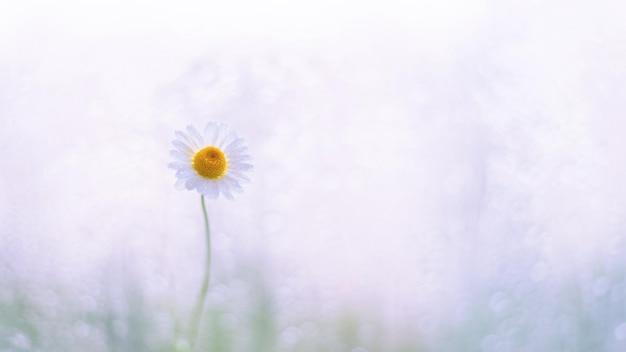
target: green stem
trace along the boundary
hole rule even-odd
[[[190,347],[189,351],[193,352],[197,336],[202,313],[209,286],[211,255],[211,246],[209,224],[204,197],[204,195],[201,195],[201,201],[205,224],[207,251],[207,257],[205,272],[202,285],[195,307],[190,326],[190,334],[189,341]]]

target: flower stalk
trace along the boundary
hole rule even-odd
[[[206,241],[206,266],[202,284],[196,303],[191,320],[190,326],[189,343],[189,351],[193,352],[196,342],[204,305],[208,291],[210,278],[211,254],[211,246],[209,222],[205,202],[204,195],[201,195],[201,202],[205,225]]]

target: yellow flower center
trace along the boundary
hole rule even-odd
[[[200,176],[212,180],[216,180],[225,175],[228,165],[228,163],[224,154],[218,147],[210,146],[202,149],[195,153],[192,162],[192,166]]]

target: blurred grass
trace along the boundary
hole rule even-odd
[[[615,329],[626,320],[626,285],[622,268],[616,264],[611,270],[598,273],[603,281],[610,280],[609,287],[593,285],[593,280],[570,279],[534,285],[519,285],[508,289],[494,286],[477,290],[461,319],[453,318],[430,333],[420,333],[415,322],[404,322],[406,327],[397,330],[403,323],[388,327],[369,310],[347,305],[340,307],[335,314],[326,314],[322,310],[300,315],[287,314],[276,293],[264,276],[251,269],[238,279],[249,284],[244,301],[239,295],[225,295],[218,305],[211,301],[204,313],[198,350],[212,352],[250,351],[259,352],[335,352],[511,351],[623,351],[625,337]],[[184,351],[185,325],[190,314],[180,302],[150,300],[139,281],[123,276],[113,281],[101,281],[101,295],[95,297],[69,291],[62,287],[38,287],[16,277],[4,278],[0,293],[0,352],[39,351],[105,351],[109,352]]]
[[[138,281],[130,278],[119,278],[118,282],[103,281],[101,298],[91,297],[68,291],[63,288],[39,287],[15,280],[3,282],[3,294],[0,301],[0,352],[32,351],[105,351],[109,352],[184,351],[185,325],[190,313],[170,302],[160,302],[150,301]],[[244,302],[238,302],[228,297],[220,306],[209,303],[202,320],[198,351],[226,352],[233,351],[273,352],[280,351],[322,352],[327,351],[422,351],[417,342],[408,337],[406,341],[391,346],[383,341],[384,327],[368,325],[368,334],[362,334],[363,318],[371,322],[371,317],[361,316],[353,310],[344,310],[335,317],[330,318],[320,313],[309,316],[298,316],[279,323],[280,309],[274,291],[262,277],[249,272],[245,277],[252,281],[250,295]]]

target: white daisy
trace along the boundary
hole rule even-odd
[[[242,184],[251,182],[245,174],[253,169],[245,140],[223,123],[209,122],[202,133],[192,125],[188,125],[186,133],[182,131],[175,131],[177,139],[172,142],[176,149],[169,153],[177,160],[169,163],[168,167],[177,170],[176,174],[177,180],[175,185],[177,189],[197,190],[208,198],[215,199],[221,194],[229,199],[233,199],[233,192],[242,193]]]

